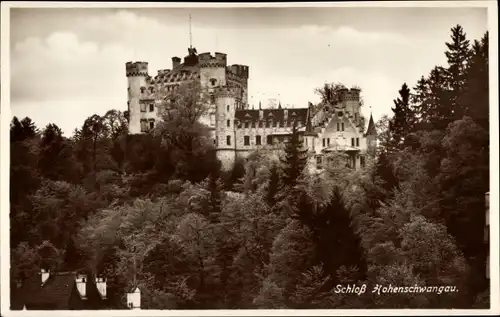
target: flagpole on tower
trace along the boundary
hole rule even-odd
[[[189,14],[189,34],[190,48],[192,48],[192,33],[191,18],[191,14]]]

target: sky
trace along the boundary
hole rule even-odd
[[[94,114],[102,115],[109,109],[127,110],[127,80],[125,76],[125,63],[129,61],[149,61],[149,74],[154,76],[159,69],[171,68],[171,56],[186,56],[189,44],[189,13],[192,17],[192,43],[198,52],[225,52],[229,63],[249,65],[249,103],[257,106],[260,100],[265,105],[271,97],[290,107],[306,107],[308,101],[316,102],[319,98],[314,90],[327,82],[340,82],[349,87],[356,85],[361,87],[364,102],[363,113],[368,117],[372,111],[375,120],[390,112],[401,85],[406,82],[412,88],[422,75],[426,76],[435,65],[446,65],[445,51],[451,28],[457,24],[463,25],[469,40],[481,38],[487,29],[487,12],[485,8],[324,8],[177,8],[131,9],[79,8],[71,9],[35,8],[15,8],[11,10],[11,43],[10,47],[11,69],[11,114],[22,118],[29,115],[41,129],[49,123],[56,123],[68,137],[76,127],[81,127],[85,119]]]

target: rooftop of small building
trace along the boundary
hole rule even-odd
[[[78,293],[76,286],[76,279],[79,273],[75,271],[70,271],[66,272],[50,272],[47,280],[42,285],[41,273],[36,273],[29,276],[23,280],[21,286],[13,285],[11,288],[11,309],[16,310],[20,310],[25,307],[29,310],[59,310],[82,309],[104,309],[108,306],[107,299],[102,298],[93,279],[88,274],[86,281],[86,298],[82,299]]]

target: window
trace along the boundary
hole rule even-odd
[[[266,127],[269,128],[271,124],[271,122],[269,121],[266,122]]]
[[[215,96],[214,95],[210,95],[210,100],[212,104],[215,104]]]
[[[284,122],[282,121],[279,122],[279,126],[280,128],[284,127]]]
[[[273,124],[273,127],[277,127],[278,122],[276,120]]]
[[[141,87],[140,89],[141,93],[144,93],[145,91],[145,87]]]
[[[267,138],[267,143],[268,145],[272,145],[273,144],[273,140],[271,135],[268,135]]]
[[[308,140],[309,139],[305,138],[305,145],[307,148],[308,144]]]
[[[360,156],[360,164],[362,168],[363,166],[363,169],[366,165],[365,158],[364,156]]]
[[[342,121],[341,126],[341,130],[344,131],[344,124]]]
[[[316,165],[317,169],[322,169],[322,158],[321,156],[317,156],[316,159]]]
[[[227,107],[227,112],[231,111],[230,110],[230,106],[228,104],[227,106],[226,109]]]
[[[226,143],[228,146],[231,145],[231,136],[227,135],[229,136],[226,136]]]
[[[327,138],[327,146],[330,146],[330,138]]]
[[[227,127],[230,127],[230,120],[227,120]]]
[[[149,112],[154,112],[154,104],[150,104],[149,107]]]
[[[255,123],[253,120],[251,123],[251,127],[254,128],[255,128]]]
[[[353,138],[351,138],[351,146],[354,147],[355,145],[355,139]]]
[[[247,122],[249,121],[245,122],[244,126],[245,128],[249,128],[249,122]]]
[[[244,136],[244,144],[245,146],[249,146],[250,144],[250,137],[248,136]]]
[[[256,137],[256,145],[261,145],[261,137],[262,136],[258,135]]]
[[[356,146],[359,147],[359,138],[356,138]]]
[[[154,92],[154,88],[153,87],[149,87],[150,93],[153,93]]]
[[[322,140],[323,147],[327,146],[326,145],[326,140],[324,137]]]
[[[150,120],[149,123],[149,129],[154,129],[154,120]]]
[[[262,120],[261,122],[260,120],[258,125],[260,129],[261,127],[262,129],[263,125]]]
[[[141,128],[141,132],[146,132],[148,130],[147,121],[148,120],[141,120],[140,122]]]
[[[337,131],[340,131],[340,123],[337,123]]]
[[[355,113],[355,119],[357,122],[358,118],[358,113]]]
[[[218,137],[217,135],[215,139],[215,143],[217,146],[219,142]]]
[[[142,112],[146,112],[146,104],[140,104],[140,111]]]

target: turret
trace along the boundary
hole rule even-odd
[[[148,74],[148,62],[126,62],[126,74],[128,81],[128,98],[127,98],[129,117],[129,130],[131,134],[136,134],[141,133],[140,119],[140,106],[139,101],[141,97],[141,90],[145,89],[147,85],[146,79],[149,75]]]
[[[370,117],[368,127],[365,135],[367,140],[367,143],[368,151],[373,153],[376,149],[377,143],[377,133],[375,125],[372,114],[370,114]]]
[[[234,64],[236,65],[231,65],[231,72],[239,77],[243,79],[248,79],[249,77],[249,67],[245,65],[244,65]]]
[[[178,67],[181,63],[181,58],[177,57],[172,57],[172,69],[174,69]]]
[[[235,95],[237,92],[235,88],[226,88],[217,88],[213,91],[216,97],[215,104],[216,102],[216,117],[218,129],[216,131],[216,140],[217,158],[221,161],[223,170],[229,170],[233,165],[236,158],[236,153],[235,153],[237,138],[236,127],[234,126],[236,109],[236,104]]]

